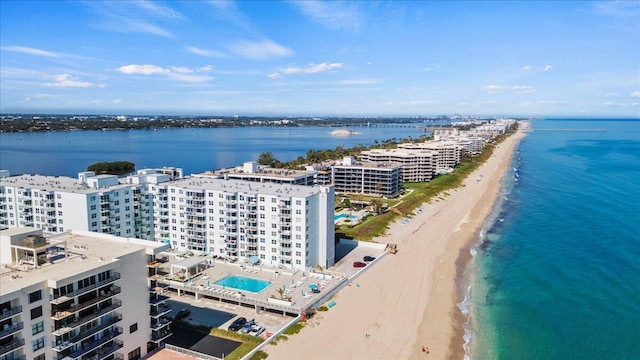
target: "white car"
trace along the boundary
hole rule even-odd
[[[249,331],[249,335],[258,336],[262,334],[266,329],[262,326],[255,324],[257,325],[253,325],[250,332]]]

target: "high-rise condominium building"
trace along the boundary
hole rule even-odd
[[[168,311],[162,306],[166,298],[151,295],[148,265],[169,246],[155,242],[80,231],[67,232],[44,238],[41,228],[16,228],[0,232],[0,358],[8,360],[35,359],[115,360],[120,359],[137,360],[171,334],[170,321],[164,317]]]

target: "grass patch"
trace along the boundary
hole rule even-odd
[[[225,359],[238,360],[242,358],[263,342],[262,338],[250,335],[226,330],[217,328],[213,328],[208,334],[219,337],[242,342],[242,344],[228,355],[225,355]]]
[[[297,334],[305,327],[305,323],[301,322],[296,322],[296,323],[287,328],[283,333],[284,334],[289,335],[293,335]]]
[[[257,351],[256,353],[251,356],[249,360],[262,360],[267,358],[268,356],[268,354],[262,351]]]

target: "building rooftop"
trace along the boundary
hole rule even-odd
[[[190,177],[169,182],[168,186],[174,186],[197,190],[210,190],[234,192],[257,193],[268,195],[277,195],[289,197],[305,197],[323,192],[326,187],[322,186],[310,186],[286,184],[280,184],[269,182],[258,182],[242,180],[210,178],[197,176],[199,177]]]
[[[205,177],[203,176],[218,178],[224,178],[225,175],[234,177],[235,178],[240,178],[244,177],[251,178],[262,177],[274,179],[294,179],[304,177],[313,176],[316,172],[314,171],[300,170],[282,169],[258,166],[252,171],[247,171],[247,169],[242,167],[235,167],[209,171],[196,174],[192,176]]]
[[[50,176],[35,174],[24,174],[0,178],[0,186],[10,186],[27,188],[32,189],[39,189],[51,191],[61,191],[86,194],[97,193],[104,190],[92,188],[79,182],[78,179],[64,176]],[[119,183],[118,185],[109,186],[108,189],[128,188],[132,185]],[[113,175],[98,175],[98,177],[109,177]]]
[[[67,278],[80,273],[103,267],[107,268],[110,263],[117,261],[121,256],[145,249],[147,254],[157,254],[169,248],[169,246],[161,243],[131,238],[125,238],[104,234],[74,230],[45,238],[46,242],[38,249],[46,252],[46,261],[38,266],[25,262],[19,261],[9,264],[0,264],[0,292],[5,293],[10,293],[29,285],[44,281],[55,281]],[[33,233],[34,228],[17,228],[13,229],[0,231],[0,238],[2,251],[8,248],[12,251],[15,247],[22,249],[30,247],[26,244],[20,245],[11,245],[6,243],[10,241],[9,237],[18,235],[22,233]]]

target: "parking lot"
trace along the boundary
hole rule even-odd
[[[202,296],[196,301],[194,297],[189,295],[183,295],[178,297],[176,293],[167,293],[171,298],[166,302],[172,309],[168,316],[173,317],[182,309],[186,308],[190,310],[190,314],[182,320],[194,325],[201,325],[226,329],[233,321],[236,317],[244,317],[248,320],[255,319],[256,323],[265,327],[267,332],[275,332],[291,320],[291,318],[280,314],[264,311],[257,313],[253,307],[247,307],[227,302],[209,299]]]

